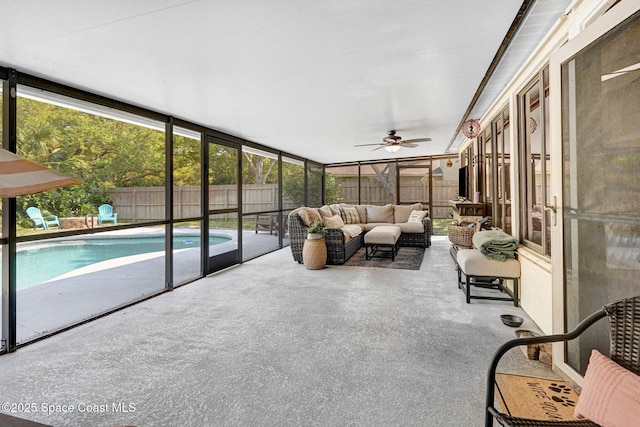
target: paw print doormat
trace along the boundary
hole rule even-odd
[[[496,401],[505,413],[518,417],[542,420],[574,420],[574,409],[578,399],[578,395],[566,382],[559,380],[511,374],[496,374]]]

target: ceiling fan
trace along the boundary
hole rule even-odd
[[[405,147],[414,148],[419,146],[415,143],[431,141],[431,138],[419,138],[415,139],[403,140],[400,136],[396,135],[396,130],[391,130],[385,138],[383,138],[382,143],[362,144],[356,145],[353,147],[366,146],[372,146],[376,145],[380,147],[378,147],[373,149],[373,151],[383,148],[388,151],[393,153],[398,151],[401,147]]]

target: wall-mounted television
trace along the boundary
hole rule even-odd
[[[468,192],[468,166],[464,166],[459,169],[459,178],[458,197],[460,198],[467,199],[469,195]]]

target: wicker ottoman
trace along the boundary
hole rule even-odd
[[[398,226],[377,226],[365,234],[364,238],[366,253],[366,259],[368,260],[374,257],[390,257],[392,261],[394,261],[399,247],[398,240],[401,234],[401,230]]]
[[[456,255],[457,259],[458,287],[463,290],[466,296],[466,302],[470,304],[470,299],[483,299],[513,301],[514,306],[518,306],[518,283],[520,275],[520,264],[518,260],[514,259],[507,259],[504,261],[498,261],[490,259],[483,255],[479,250],[473,249],[459,249]],[[504,296],[483,296],[471,294],[471,286],[499,290]],[[509,279],[514,281],[514,288],[513,292],[503,285],[504,279]],[[465,274],[465,281],[462,280],[462,274]]]

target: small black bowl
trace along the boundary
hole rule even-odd
[[[524,319],[518,316],[506,314],[500,316],[501,319],[504,324],[511,327],[517,327],[521,326],[524,320]]]

